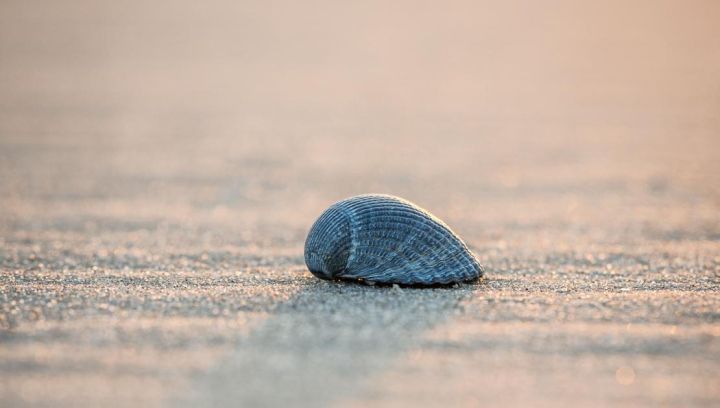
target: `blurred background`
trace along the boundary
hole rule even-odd
[[[147,293],[147,278],[179,283],[241,274],[249,265],[273,276],[305,276],[301,250],[307,229],[326,206],[347,196],[370,192],[397,194],[430,209],[460,233],[501,282],[518,274],[557,271],[557,258],[631,266],[657,256],[676,260],[695,275],[665,279],[716,287],[720,222],[720,2],[712,0],[508,1],[203,1],[1,1],[0,8],[0,234],[3,294],[1,312],[4,400],[14,403],[96,403],[111,395],[119,404],[134,396],[146,404],[163,400],[176,383],[213,366],[234,343],[242,311],[207,295],[213,330],[200,320],[152,320],[158,317],[188,318],[205,314],[181,303],[188,291],[158,288]],[[689,372],[686,384],[700,381],[694,402],[718,398],[706,375],[718,371],[714,362],[705,372]],[[163,350],[181,333],[199,332],[213,332],[213,339],[190,338],[194,352],[182,347],[169,358]],[[592,278],[608,283],[633,282],[646,276],[637,271]],[[712,298],[704,298],[697,324],[718,322]],[[157,382],[128,375],[117,367],[128,363]],[[653,322],[671,324],[680,313],[663,311]],[[146,337],[148,324],[164,341],[156,349]],[[532,307],[514,317],[522,321],[535,318]],[[272,289],[259,289],[255,295],[274,301]],[[117,336],[118,325],[137,335]],[[532,262],[534,266],[512,267],[511,262]],[[235,324],[216,326],[229,315]],[[585,276],[557,277],[584,282]],[[150,363],[158,365],[149,375],[144,370]],[[83,394],[70,391],[89,383]]]
[[[231,1],[193,2],[140,2],[66,1],[54,4],[30,1],[3,1],[0,18],[0,129],[2,140],[3,196],[57,197],[49,209],[36,200],[20,202],[18,211],[59,211],[74,198],[91,195],[97,205],[110,195],[117,208],[151,196],[153,208],[133,208],[133,215],[167,219],[186,210],[202,216],[251,208],[253,212],[285,209],[290,196],[296,212],[363,191],[391,192],[430,205],[465,201],[483,213],[499,193],[535,194],[665,187],[716,175],[720,109],[720,6],[714,1],[639,1],[602,3],[566,1],[452,2],[364,2],[358,4]],[[304,228],[308,222],[288,212],[292,225]],[[536,217],[550,217],[553,209],[546,205]],[[718,187],[717,178],[703,188]]]

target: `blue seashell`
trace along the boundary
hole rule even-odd
[[[305,262],[311,273],[322,279],[358,280],[373,283],[412,285],[431,285],[470,281],[483,277],[484,269],[463,241],[442,221],[427,211],[404,199],[388,195],[370,194],[352,197],[335,203],[324,212],[312,226],[306,240],[304,252]]]

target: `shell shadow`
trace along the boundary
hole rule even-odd
[[[349,283],[319,280],[308,276],[301,289],[292,297],[278,306],[262,324],[238,342],[233,352],[218,365],[198,379],[189,397],[174,405],[200,406],[325,406],[338,399],[361,395],[369,380],[389,368],[392,363],[405,352],[418,345],[425,333],[463,311],[461,303],[486,286],[484,279],[470,284],[399,288],[388,285],[369,286],[358,282]]]
[[[373,282],[369,282],[362,279],[346,278],[342,278],[330,280],[328,281],[338,284],[357,285],[382,288],[391,288],[398,287],[402,289],[456,289],[466,285],[481,285],[485,283],[487,278],[485,276],[469,279],[461,282],[447,283],[416,283],[412,284]]]

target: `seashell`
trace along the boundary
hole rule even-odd
[[[388,195],[370,194],[352,197],[333,204],[318,218],[311,228],[306,240],[304,252],[305,262],[311,273],[322,279],[358,280],[373,284],[377,283],[411,285],[428,285],[445,284],[475,280],[483,275],[484,269],[463,241],[442,221],[427,211],[404,199]]]

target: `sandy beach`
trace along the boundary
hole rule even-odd
[[[57,4],[15,0],[0,3],[0,407],[240,406],[244,407],[561,406],[718,406],[720,402],[720,40],[720,3],[714,1],[506,2],[393,3],[377,2],[151,2],[68,1]],[[399,195],[435,213],[459,234],[487,268],[486,278],[474,284],[428,289],[378,287],[322,281],[310,275],[303,262],[303,244],[309,228],[322,211],[338,199],[369,192]]]

